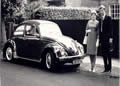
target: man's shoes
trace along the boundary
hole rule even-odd
[[[104,70],[102,73],[109,72],[106,70]]]
[[[108,70],[108,72],[111,72],[111,70]]]
[[[111,70],[105,70],[101,73],[104,73],[111,72]]]

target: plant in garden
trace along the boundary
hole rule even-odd
[[[2,9],[2,17],[4,18],[8,17],[13,18],[19,18],[30,19],[31,17],[32,12],[36,9],[42,6],[47,6],[47,3],[43,0],[38,0],[32,1],[27,4],[24,2],[24,0],[19,1],[19,2],[16,0],[3,0],[1,1],[2,5],[1,3],[2,7],[1,5]]]
[[[16,5],[15,3],[17,3],[13,0],[3,0],[1,1],[2,5],[1,3],[2,10],[1,8],[2,13],[2,17],[11,16],[12,16],[15,9],[14,9]]]

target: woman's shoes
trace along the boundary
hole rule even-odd
[[[92,71],[92,72],[96,72],[94,68]]]
[[[90,72],[96,72],[95,69],[89,69]]]
[[[91,69],[87,70],[90,72],[91,72]]]

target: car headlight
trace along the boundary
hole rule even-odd
[[[67,56],[68,55],[64,48],[61,46],[60,45],[56,45],[55,47],[54,45],[54,52],[56,53],[57,57]]]

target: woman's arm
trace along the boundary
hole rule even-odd
[[[99,38],[99,20],[96,26],[96,28],[97,38]]]
[[[85,34],[87,34],[89,31],[90,33],[89,28],[89,20],[86,26]]]

